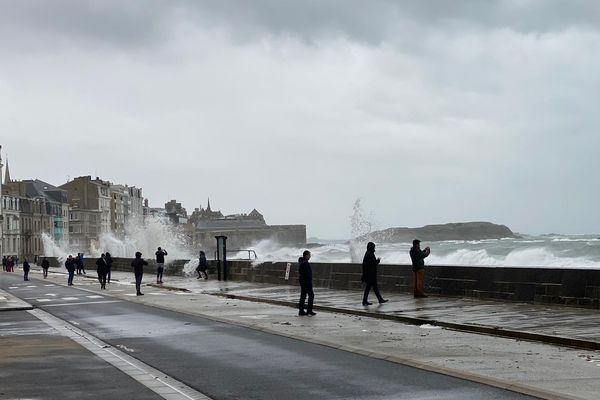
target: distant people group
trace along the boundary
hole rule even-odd
[[[373,304],[367,300],[371,289],[372,289],[380,305],[389,302],[382,297],[378,287],[377,276],[377,268],[380,263],[381,259],[375,256],[375,243],[369,241],[362,263],[362,273],[361,280],[365,286],[363,294],[362,305],[366,307]],[[310,251],[305,250],[302,257],[298,258],[298,277],[301,289],[300,297],[298,305],[300,316],[312,316],[317,315],[313,312],[314,294],[312,280],[312,270],[309,261],[311,257]],[[414,298],[424,298],[428,297],[424,291],[424,259],[430,255],[430,248],[426,247],[422,251],[420,247],[420,240],[415,239],[409,253],[411,260],[414,278],[413,291]],[[308,303],[305,311],[305,303],[308,295]]]

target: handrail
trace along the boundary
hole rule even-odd
[[[247,260],[252,260],[251,254],[253,254],[255,260],[259,259],[254,249],[235,249],[233,250],[226,250],[226,253],[231,253],[246,252],[248,253],[248,257]],[[217,253],[215,250],[214,254],[214,258],[216,261],[217,257]]]

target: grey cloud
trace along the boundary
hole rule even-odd
[[[507,28],[528,33],[559,31],[573,27],[596,29],[600,26],[600,3],[580,0],[566,2],[557,0],[535,0],[520,2],[509,0],[492,2],[472,0],[399,1],[387,0],[331,0],[327,1],[263,0],[246,1],[240,0],[180,0],[176,1],[158,0],[147,1],[135,0],[122,1],[116,0],[88,1],[65,0],[47,1],[5,1],[0,16],[0,26],[5,27],[2,42],[6,45],[28,39],[18,34],[24,31],[35,31],[49,39],[61,39],[95,45],[108,45],[128,48],[159,45],[169,39],[174,20],[203,27],[224,28],[239,41],[251,41],[265,35],[293,36],[312,42],[328,37],[343,36],[355,41],[373,44],[388,43],[405,46],[415,46],[427,31],[457,31]]]

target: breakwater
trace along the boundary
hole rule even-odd
[[[521,267],[427,266],[425,276],[426,291],[431,294],[544,304],[555,304],[578,307],[593,308],[600,308],[600,270],[594,269],[545,268]],[[297,264],[291,263],[289,279],[285,280],[287,262],[267,262],[254,266],[249,261],[228,261],[228,280],[274,284],[298,285]],[[364,287],[361,281],[362,268],[360,264],[342,263],[312,263],[314,287],[348,290],[360,290]],[[383,265],[378,266],[378,281],[382,292],[412,292],[413,273],[410,265]],[[166,266],[165,275],[182,275],[184,266],[187,260],[175,260]],[[119,271],[131,271],[131,258],[114,258],[113,269]],[[95,260],[85,259],[86,270],[95,271]],[[154,273],[156,269],[154,261],[148,260],[147,273]],[[59,267],[57,260],[49,258],[52,267]],[[209,261],[210,267],[215,268],[215,261]]]

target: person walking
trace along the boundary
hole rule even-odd
[[[301,293],[299,303],[299,316],[306,316],[304,315],[312,316],[317,315],[313,311],[314,294],[312,280],[312,270],[309,261],[311,257],[311,251],[305,250],[302,257],[298,258],[299,264],[299,280],[301,288]],[[305,301],[308,294],[308,302],[305,313],[304,309]]]
[[[65,266],[68,272],[68,286],[72,286],[73,284],[73,280],[75,272],[76,264],[76,262],[70,254],[65,262]]]
[[[13,256],[9,256],[7,262],[7,272],[14,272],[14,262],[15,264],[14,258]]]
[[[30,271],[30,265],[25,257],[23,264],[24,280],[25,281],[29,281],[28,275]]]
[[[43,271],[43,278],[46,279],[48,275],[49,263],[49,261],[44,257],[41,264]]]
[[[82,271],[83,275],[86,275],[85,267],[84,254],[85,253],[80,253],[79,264],[80,262],[80,267]]]
[[[106,289],[106,281],[107,277],[108,267],[106,260],[106,255],[103,253],[99,259],[96,262],[97,269],[98,279],[101,285],[101,289]]]
[[[106,252],[105,255],[105,260],[108,268],[107,273],[107,283],[111,284],[110,283],[111,277],[111,272],[113,261],[113,260],[109,252]]]
[[[413,247],[411,248],[409,253],[411,258],[412,263],[412,267],[414,278],[414,298],[424,298],[428,297],[424,291],[424,275],[425,269],[424,259],[429,256],[431,248],[427,247],[423,250],[420,249],[420,240],[416,239],[413,242]]]
[[[143,276],[143,269],[144,265],[148,265],[148,262],[141,258],[142,254],[141,252],[135,252],[135,258],[131,264],[134,270],[136,289],[136,295],[140,296],[144,294],[141,291],[141,284]]]
[[[364,256],[362,266],[363,271],[361,281],[366,284],[363,296],[362,305],[367,306],[373,304],[368,301],[369,292],[372,288],[380,304],[386,303],[388,301],[381,296],[378,286],[377,279],[377,267],[380,262],[380,258],[375,258],[375,243],[369,242],[367,245],[367,249]]]
[[[7,270],[7,257],[5,256],[3,256],[2,261],[3,271],[6,272]]]
[[[157,273],[157,284],[162,284],[163,282],[162,280],[164,268],[164,255],[168,255],[167,251],[158,247],[156,254],[155,252],[156,257]]]
[[[199,255],[199,263],[195,271],[199,274],[198,275],[197,279],[201,279],[203,277],[206,281],[208,278],[207,271],[208,267],[207,258],[206,260],[205,252],[200,250]]]

